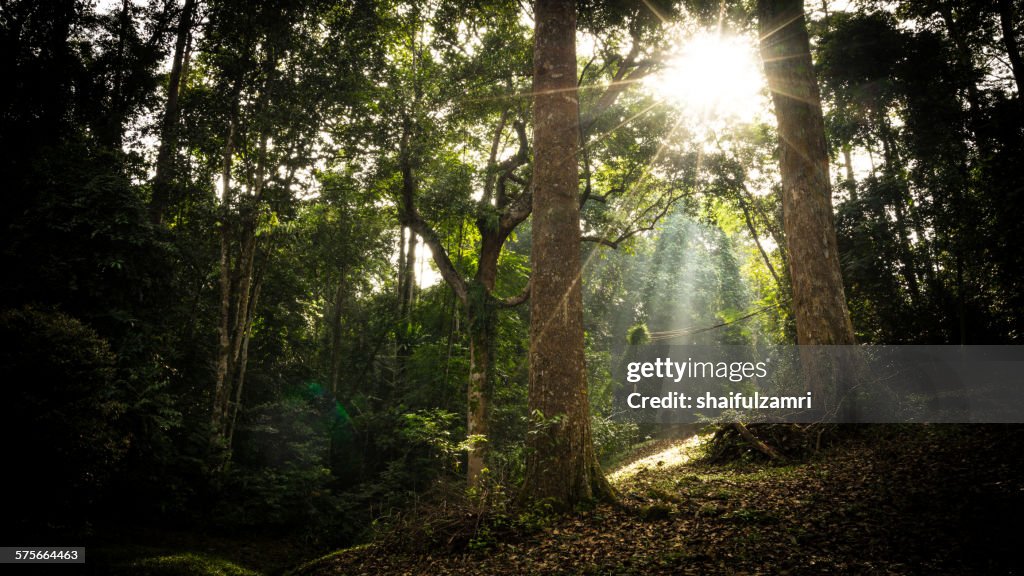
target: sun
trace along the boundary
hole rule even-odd
[[[763,107],[762,95],[764,79],[760,69],[753,39],[703,31],[682,40],[660,72],[650,77],[646,84],[655,96],[668,103],[693,113],[702,118],[746,122],[752,121]]]

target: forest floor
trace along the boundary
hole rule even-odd
[[[744,463],[713,465],[694,460],[701,447],[693,441],[679,443],[613,471],[610,475],[626,506],[600,506],[572,517],[560,518],[528,534],[504,534],[484,549],[435,552],[404,552],[395,546],[377,544],[341,551],[299,568],[293,573],[301,576],[440,574],[522,575],[533,574],[736,574],[1023,574],[1024,560],[1020,549],[1024,511],[1024,444],[1019,426],[881,426],[803,463],[785,466]]]
[[[1018,426],[973,426],[902,425],[869,428],[801,463],[775,466],[746,459],[728,464],[710,464],[697,457],[704,451],[699,439],[651,444],[608,475],[621,494],[622,506],[600,505],[569,517],[517,513],[445,523],[430,517],[404,519],[402,531],[386,533],[375,543],[342,550],[286,571],[280,556],[263,559],[226,546],[180,547],[194,552],[160,555],[138,550],[124,567],[131,574],[220,574],[240,576],[283,573],[295,576],[457,574],[503,575],[788,574],[1024,574],[1020,524],[1024,519],[1024,434]]]

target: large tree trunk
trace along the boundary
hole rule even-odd
[[[178,145],[179,100],[181,81],[183,74],[186,45],[191,29],[196,0],[185,0],[177,28],[174,54],[168,80],[167,101],[161,125],[161,138],[157,157],[150,209],[152,220],[157,223],[162,222],[163,214],[170,201],[174,162],[174,155]]]
[[[782,207],[798,345],[851,345],[855,339],[846,302],[834,226],[826,142],[819,90],[813,68],[802,0],[758,0],[761,56],[772,95],[780,141],[779,158],[782,181]],[[824,415],[840,407],[845,418],[856,419],[854,403],[837,398],[838,403],[829,401],[825,391],[833,391],[841,397],[849,393],[860,367],[845,354],[837,358],[840,365],[832,366],[811,349],[803,348],[800,353],[805,385],[819,401],[815,402],[815,412]]]
[[[828,167],[828,158],[819,91],[813,69],[802,0],[758,0],[762,59],[772,95],[779,132],[784,224],[793,292],[793,304],[799,344],[854,344],[854,336],[845,298],[835,235]]]
[[[571,0],[536,0],[534,14],[536,24],[534,44],[534,146],[530,358],[528,402],[532,420],[527,442],[528,447],[523,497],[532,501],[548,499],[557,507],[568,509],[578,502],[612,495],[612,489],[604,477],[594,453],[590,427],[582,316],[578,173],[577,158],[579,127],[576,85],[575,2]]]

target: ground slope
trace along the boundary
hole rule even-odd
[[[1013,426],[878,426],[807,462],[782,467],[753,464],[710,465],[692,462],[693,443],[678,444],[610,474],[623,497],[624,507],[601,506],[573,517],[554,520],[528,533],[502,534],[479,551],[461,547],[415,552],[416,548],[377,543],[333,554],[294,570],[297,576],[405,574],[901,574],[1020,574],[1023,563],[1019,554],[1024,497],[1021,428]]]

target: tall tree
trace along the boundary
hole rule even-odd
[[[1003,44],[1011,64],[1011,68],[1017,89],[1018,99],[1024,88],[1024,60],[1021,55],[1015,29],[1016,20],[1015,11],[1012,0],[999,0],[999,15]]]
[[[799,344],[853,344],[854,336],[846,302],[837,249],[828,166],[828,157],[820,95],[813,68],[802,0],[758,0],[758,7],[761,56],[772,95],[779,135],[779,160],[783,186],[782,195],[785,233],[792,286],[793,307]]]
[[[467,434],[472,439],[466,471],[473,484],[485,466],[495,371],[495,353],[499,315],[503,309],[523,303],[529,295],[529,286],[514,296],[502,297],[512,283],[498,277],[506,244],[531,213],[531,154],[528,130],[529,112],[515,95],[529,75],[529,32],[520,28],[518,11],[477,10],[466,16],[460,3],[443,4],[434,14],[409,12],[405,25],[411,39],[399,42],[395,63],[408,62],[406,70],[397,69],[394,83],[408,87],[392,105],[400,121],[382,148],[397,147],[400,176],[399,219],[428,246],[438,270],[466,312],[470,366],[468,387]],[[632,45],[626,56],[613,50],[601,56],[604,66],[589,65],[578,81],[595,87],[583,117],[584,136],[595,134],[591,155],[628,155],[629,145],[602,138],[627,115],[615,106],[625,92],[652,68],[644,47],[658,44],[649,33],[655,28],[647,9],[633,5],[590,25],[595,33],[614,31],[624,22],[630,22]],[[592,205],[583,240],[615,247],[654,225],[684,193],[671,185],[645,185],[645,194],[626,194],[647,172],[638,168],[612,184],[603,181],[592,186],[590,176],[579,203]],[[502,46],[503,56],[496,60],[488,50],[469,56],[453,48],[462,40],[438,34],[427,47],[419,30],[428,19],[434,29],[456,29],[457,17],[487,45]],[[474,253],[466,258],[477,265],[475,271],[462,271],[463,241],[452,245],[443,224],[454,218],[475,223]],[[478,167],[454,161],[464,148],[466,134],[478,133],[482,163]],[[478,189],[460,185],[459,171],[477,172]],[[644,166],[654,151],[643,147],[632,164]],[[451,107],[459,112],[448,115],[427,112]],[[631,209],[613,210],[628,196]],[[644,136],[660,133],[664,126],[654,126]]]
[[[571,0],[536,0],[534,10],[535,26],[534,49],[534,155],[531,303],[529,405],[533,429],[528,436],[528,449],[523,497],[539,500],[548,499],[557,507],[566,508],[595,497],[612,497],[613,491],[604,476],[594,452],[590,427],[582,310],[578,174],[579,122],[576,77],[576,24],[575,3]]]
[[[211,418],[211,460],[217,468],[229,459],[233,433],[243,399],[249,343],[252,335],[263,279],[270,268],[276,227],[282,216],[295,210],[295,193],[303,172],[310,169],[323,142],[318,138],[327,118],[339,111],[363,82],[358,64],[367,62],[373,50],[356,50],[351,42],[356,33],[373,37],[372,21],[359,11],[334,11],[328,3],[310,0],[300,2],[264,5],[258,10],[232,3],[218,3],[210,6],[210,18],[204,34],[203,63],[214,74],[220,123],[224,134],[217,156],[221,165],[220,232],[220,300],[219,339]],[[360,59],[339,57],[350,50],[360,54]],[[328,34],[312,34],[322,26]]]
[[[174,155],[178,146],[180,110],[179,102],[186,48],[191,32],[196,5],[196,0],[185,0],[178,21],[172,64],[167,83],[167,98],[161,126],[161,138],[157,156],[150,209],[153,220],[159,223],[162,219],[163,213],[171,198],[171,182],[173,177]]]

